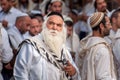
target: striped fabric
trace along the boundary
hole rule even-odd
[[[90,18],[90,26],[93,28],[97,26],[102,20],[104,16],[104,13],[100,12],[97,12],[93,14]]]

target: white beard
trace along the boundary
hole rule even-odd
[[[64,42],[65,44],[65,39],[66,35],[63,29],[61,32],[59,32],[55,30],[49,30],[49,29],[45,27],[41,33],[46,44],[49,48],[50,50],[54,52],[56,56],[58,56],[59,59],[61,56],[61,50],[63,46]]]

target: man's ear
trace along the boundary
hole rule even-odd
[[[102,23],[100,23],[100,29],[103,30],[104,28],[104,24]]]

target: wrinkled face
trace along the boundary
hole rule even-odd
[[[6,13],[10,10],[11,6],[11,5],[10,1],[4,0],[0,0],[0,3],[2,10]]]
[[[106,12],[107,6],[107,2],[106,4],[105,0],[96,0],[97,8],[98,12]]]
[[[31,24],[29,32],[32,36],[34,36],[40,33],[41,29],[41,27],[39,25],[39,21],[36,19],[32,19],[31,22]]]
[[[108,36],[110,32],[110,30],[112,27],[110,22],[109,17],[105,17],[106,22],[104,26],[103,33],[104,36]]]
[[[51,11],[52,11],[60,13],[62,12],[62,3],[58,1],[55,1],[57,2],[53,2],[51,5],[51,9],[50,7]]]
[[[64,42],[65,44],[66,38],[66,29],[63,25],[64,22],[61,17],[60,17],[56,15],[52,15],[54,16],[50,16],[48,19],[47,18],[43,24],[43,29],[41,33],[43,37],[44,41],[46,44],[50,49],[51,50],[59,57],[61,56],[61,51],[63,44]]]
[[[31,21],[30,17],[25,17],[25,19],[20,23],[22,24],[20,28],[20,32],[23,34],[28,31],[30,30],[31,22]]]
[[[55,15],[52,16],[51,15],[47,21],[47,28],[50,30],[58,30],[56,31],[61,32],[63,28],[63,23],[64,23],[63,19],[59,16]]]

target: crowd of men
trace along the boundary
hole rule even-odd
[[[120,50],[120,29],[119,31],[120,25],[120,9],[119,7],[115,9],[110,12],[107,8],[107,4],[105,0],[92,0],[88,1],[80,13],[77,9],[71,9],[67,6],[65,2],[61,0],[17,0],[17,3],[12,0],[0,0],[0,80],[120,80],[120,54],[119,56]]]

